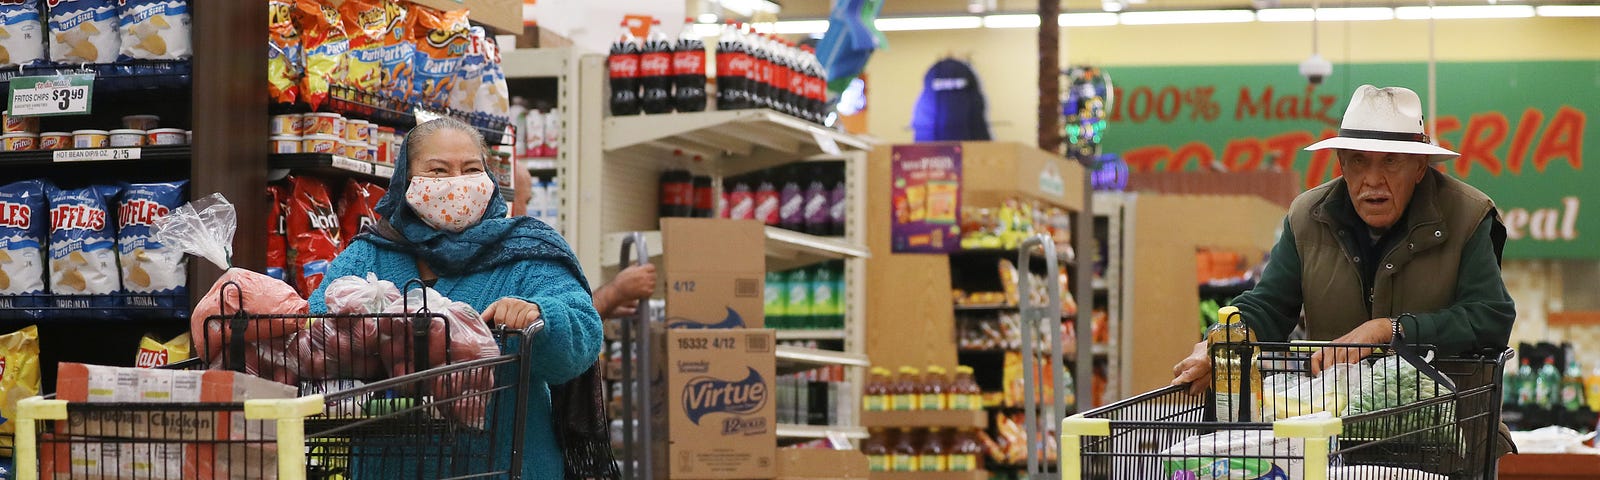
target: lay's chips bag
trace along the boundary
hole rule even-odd
[[[0,67],[6,67],[42,63],[45,59],[45,36],[39,0],[9,0],[0,2]]]
[[[385,35],[388,31],[391,21],[389,17],[390,11],[382,6],[378,0],[346,0],[339,8],[345,31],[349,38],[349,48],[346,58],[346,69],[342,84],[364,92],[377,92],[383,84],[382,73]]]
[[[299,34],[293,18],[295,0],[270,0],[269,5],[269,33],[268,72],[269,94],[273,101],[281,103],[295,103],[299,96],[299,84],[304,73],[304,55]]]
[[[187,314],[187,261],[182,249],[157,242],[153,234],[154,221],[165,216],[184,202],[183,189],[187,181],[168,183],[126,184],[118,202],[118,232],[117,241],[121,278],[124,291],[131,294],[147,294],[151,295],[131,295],[125,298],[128,306],[172,308],[175,314]]]
[[[57,295],[83,295],[75,298],[55,298],[56,307],[76,309],[118,306],[119,298],[109,295],[121,291],[120,274],[117,259],[114,212],[111,208],[112,201],[121,189],[115,186],[98,185],[79,189],[63,190],[47,186],[51,214],[50,253],[50,291]]]
[[[18,400],[37,395],[41,392],[39,336],[36,326],[28,326],[10,334],[0,335],[0,418],[6,419],[0,425],[0,456],[12,457],[13,437],[16,425],[8,419],[16,418],[16,407]]]
[[[52,62],[64,64],[93,63],[111,63],[117,60],[120,49],[120,36],[118,32],[119,15],[118,10],[119,0],[46,0],[49,14],[49,52]]]
[[[321,107],[328,99],[330,83],[344,84],[347,54],[350,44],[340,12],[334,5],[325,0],[296,0],[294,13],[295,25],[300,33],[305,59],[305,71],[301,84],[302,99],[314,109]]]
[[[410,33],[417,49],[414,64],[416,69],[413,84],[412,103],[437,108],[447,105],[457,71],[470,46],[470,28],[466,10],[438,12],[430,8],[413,5],[409,12],[412,19]]]
[[[190,333],[185,333],[167,342],[161,342],[152,334],[146,334],[141,338],[139,350],[136,357],[135,368],[154,368],[184,361],[192,357],[192,338]]]
[[[45,248],[50,226],[46,195],[47,183],[39,180],[25,180],[0,187],[0,309],[24,309],[43,306],[44,300],[37,296],[47,293]],[[39,311],[32,310],[30,314],[36,315]]]
[[[146,59],[151,60],[173,60],[189,58],[193,55],[190,43],[190,16],[188,0],[120,0],[121,4],[119,8],[120,60]]]

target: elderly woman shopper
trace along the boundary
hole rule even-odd
[[[521,448],[523,478],[547,480],[563,479],[563,454],[552,424],[552,387],[581,376],[594,365],[602,342],[602,329],[585,278],[570,247],[557,232],[535,218],[523,217],[507,218],[508,209],[486,169],[485,158],[491,153],[476,128],[446,117],[421,124],[408,134],[387,192],[375,209],[391,227],[358,235],[330,265],[323,284],[310,298],[313,312],[326,312],[324,292],[332,278],[373,273],[398,285],[417,278],[452,300],[465,302],[481,312],[483,321],[520,329],[542,319],[545,328],[530,339],[531,375],[523,444]],[[497,405],[496,420],[504,443],[508,443],[511,417],[507,405]],[[510,450],[510,445],[494,445],[497,452]]]

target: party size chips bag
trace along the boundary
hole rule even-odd
[[[308,297],[321,283],[331,262],[342,248],[339,219],[325,184],[314,178],[297,176],[291,178],[291,188],[289,197],[286,203],[289,280],[302,297]]]
[[[190,58],[193,52],[191,47],[189,2],[185,0],[120,0],[119,14],[120,60],[173,60]]]
[[[275,102],[286,103],[294,103],[299,98],[299,84],[304,73],[304,55],[299,34],[293,16],[295,2],[291,0],[270,0],[269,5],[269,24],[268,85],[270,98]]]
[[[476,97],[486,79],[487,59],[484,48],[486,33],[481,27],[470,27],[466,52],[458,65],[451,89],[447,93],[447,107],[459,111],[470,112],[474,111]]]
[[[267,276],[281,280],[286,280],[287,260],[287,238],[285,209],[284,204],[288,195],[285,186],[274,184],[268,186],[267,193],[269,208],[267,229],[268,235],[267,242],[266,263],[264,272]]]
[[[35,295],[46,294],[46,259],[45,248],[50,226],[46,195],[47,183],[40,180],[25,180],[0,187],[0,309],[25,309],[43,306],[43,300]]]
[[[384,77],[382,81],[381,92],[385,96],[402,101],[409,101],[413,89],[414,75],[413,61],[415,57],[416,47],[409,34],[410,22],[410,10],[398,0],[380,0],[382,8],[388,11],[387,17],[389,24],[383,36],[383,51],[382,70]]]
[[[349,38],[349,48],[346,58],[346,66],[343,84],[363,92],[377,92],[383,84],[382,70],[385,36],[391,26],[390,11],[382,6],[378,0],[346,0],[339,8],[345,31]]]
[[[77,309],[118,306],[119,298],[110,295],[121,291],[120,273],[117,257],[114,213],[111,209],[112,201],[120,191],[119,186],[97,185],[84,188],[63,190],[47,186],[51,214],[50,253],[50,291],[57,295],[85,295],[77,298],[56,298],[56,307]]]
[[[118,5],[121,0],[46,0],[49,14],[49,51],[51,60],[56,63],[67,64],[94,63],[110,63],[116,61],[120,50],[119,20]]]
[[[347,54],[350,44],[340,12],[334,5],[325,0],[296,0],[294,14],[295,24],[300,34],[304,53],[305,70],[301,85],[302,99],[314,109],[319,107],[328,100],[330,83],[341,85],[346,75]]]
[[[187,180],[168,183],[134,184],[125,185],[118,202],[118,229],[117,244],[123,290],[128,293],[150,295],[131,295],[125,298],[127,306],[173,308],[178,315],[187,311],[187,259],[181,250],[160,243],[153,238],[154,221],[165,216],[184,202],[183,190]]]
[[[456,72],[470,45],[470,29],[466,10],[439,12],[427,7],[413,5],[408,15],[412,17],[410,34],[416,46],[415,63],[416,70],[413,85],[412,103],[438,108],[445,106],[456,78]]]
[[[7,67],[40,63],[45,60],[45,35],[39,0],[12,0],[0,3],[0,67]]]
[[[36,326],[28,326],[10,334],[0,335],[0,418],[13,419],[17,416],[16,408],[18,400],[38,395],[41,391],[39,335]],[[0,424],[0,456],[12,457],[13,436],[17,425],[9,420]]]
[[[340,213],[340,228],[341,236],[347,242],[361,232],[365,228],[375,223],[380,217],[375,211],[375,207],[385,192],[384,188],[372,183],[356,181],[352,179],[347,181],[337,209]]]

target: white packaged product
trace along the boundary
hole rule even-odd
[[[36,63],[45,59],[44,32],[38,0],[9,1],[0,5],[0,67],[8,67]]]
[[[100,295],[116,293],[121,290],[120,271],[117,260],[115,226],[110,209],[119,190],[116,186],[98,185],[80,189],[66,190],[47,187],[51,215],[50,252],[50,289],[52,293],[66,295]],[[86,299],[58,300],[58,306],[79,308],[117,305],[119,298],[95,296]]]
[[[0,308],[21,308],[41,306],[36,298],[16,299],[8,298],[3,295],[35,295],[46,293],[44,247],[48,234],[50,222],[45,194],[47,184],[38,180],[25,180],[0,187]]]
[[[524,133],[525,145],[523,156],[532,157],[543,157],[545,141],[543,128],[544,120],[544,114],[538,110],[529,108],[526,112],[522,129]]]
[[[120,48],[118,0],[47,0],[49,8],[49,45],[50,59],[56,63],[66,64],[89,63],[110,63],[117,60]]]
[[[559,113],[553,109],[545,115],[544,123],[542,127],[544,132],[545,150],[546,156],[554,157],[557,156],[559,148],[562,142],[562,120]]]
[[[172,60],[190,58],[192,54],[190,35],[190,14],[187,0],[122,0],[123,4],[120,8],[120,21],[118,29],[120,36],[120,55],[122,60]]]
[[[183,189],[187,181],[169,183],[131,184],[125,187],[118,201],[118,253],[123,287],[126,292],[141,294],[159,294],[154,298],[143,300],[146,304],[140,306],[183,308],[187,301],[173,301],[180,298],[186,300],[187,260],[183,252],[176,247],[159,243],[154,237],[153,224],[184,203]]]

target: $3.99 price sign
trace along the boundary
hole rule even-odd
[[[54,76],[14,77],[10,80],[9,115],[16,117],[90,114],[95,74],[75,74]]]

